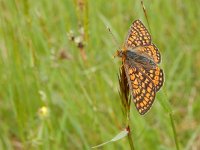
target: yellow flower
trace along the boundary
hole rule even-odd
[[[44,106],[43,105],[40,109],[39,107],[38,114],[40,118],[45,118],[49,116],[49,111],[48,107]]]

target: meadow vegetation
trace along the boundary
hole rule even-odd
[[[139,115],[132,102],[130,116],[130,123],[135,149],[169,150],[182,149],[187,150],[200,149],[200,69],[200,32],[199,28],[200,22],[199,0],[192,1],[188,0],[169,0],[165,1],[155,0],[144,0],[149,22],[149,27],[139,0],[115,0],[111,1],[101,0],[92,0],[34,1],[0,0],[0,134],[0,149],[87,149],[111,139],[125,127],[124,117],[120,100],[118,78],[119,68],[121,64],[120,59],[113,59],[113,55],[123,43],[132,22],[136,19],[140,19],[150,30],[153,41],[162,54],[161,66],[165,73],[165,82],[163,88],[157,94],[156,99],[150,111],[144,116]],[[101,148],[106,150],[115,149],[130,149],[129,141],[125,138],[114,143],[110,143]],[[109,27],[119,43],[116,45],[106,28]]]

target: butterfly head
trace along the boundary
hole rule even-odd
[[[123,50],[117,50],[114,56],[114,57],[118,56],[116,57],[121,57],[121,58],[125,56],[125,54]]]

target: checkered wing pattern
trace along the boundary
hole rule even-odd
[[[154,83],[149,77],[149,76],[144,73],[139,67],[132,65],[125,61],[124,67],[125,67],[126,76],[128,79],[128,81],[129,87],[133,97],[133,100],[138,111],[141,115],[145,114],[151,107],[154,101],[156,93],[156,86],[155,88]]]
[[[128,36],[125,43],[125,47],[128,48],[135,49],[137,46],[137,50],[138,50],[145,53],[151,57],[154,61],[156,64],[160,63],[161,59],[161,55],[157,47],[152,43],[151,42],[151,34],[150,36],[149,32],[144,25],[140,20],[135,20],[131,26],[129,32]]]
[[[140,68],[141,71],[149,77],[152,81],[155,87],[156,92],[159,91],[163,84],[164,80],[164,74],[162,69],[157,66],[153,67],[155,68]]]
[[[157,47],[152,43],[150,45],[146,46],[142,46],[137,48],[137,51],[144,52],[145,54],[149,54],[147,55],[151,57],[150,58],[156,63],[159,64],[161,61],[161,55]]]
[[[141,21],[139,20],[135,20],[132,24],[130,28],[129,33],[126,40],[125,45],[127,47],[134,48],[140,46],[147,46],[151,44],[151,37],[148,31]]]

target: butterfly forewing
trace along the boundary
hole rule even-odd
[[[148,31],[141,21],[139,20],[135,20],[132,24],[129,30],[129,32],[125,43],[125,47],[136,48],[134,47],[142,46],[146,46],[151,44],[151,37]]]
[[[142,70],[135,65],[132,65],[128,62],[126,60],[124,65],[126,74],[126,75],[128,79],[128,83],[129,85],[130,91],[133,97],[133,100],[137,109],[139,113],[143,115],[144,114],[150,109],[153,102],[154,101],[156,92],[154,91],[156,90],[153,82],[147,75],[142,72]]]

